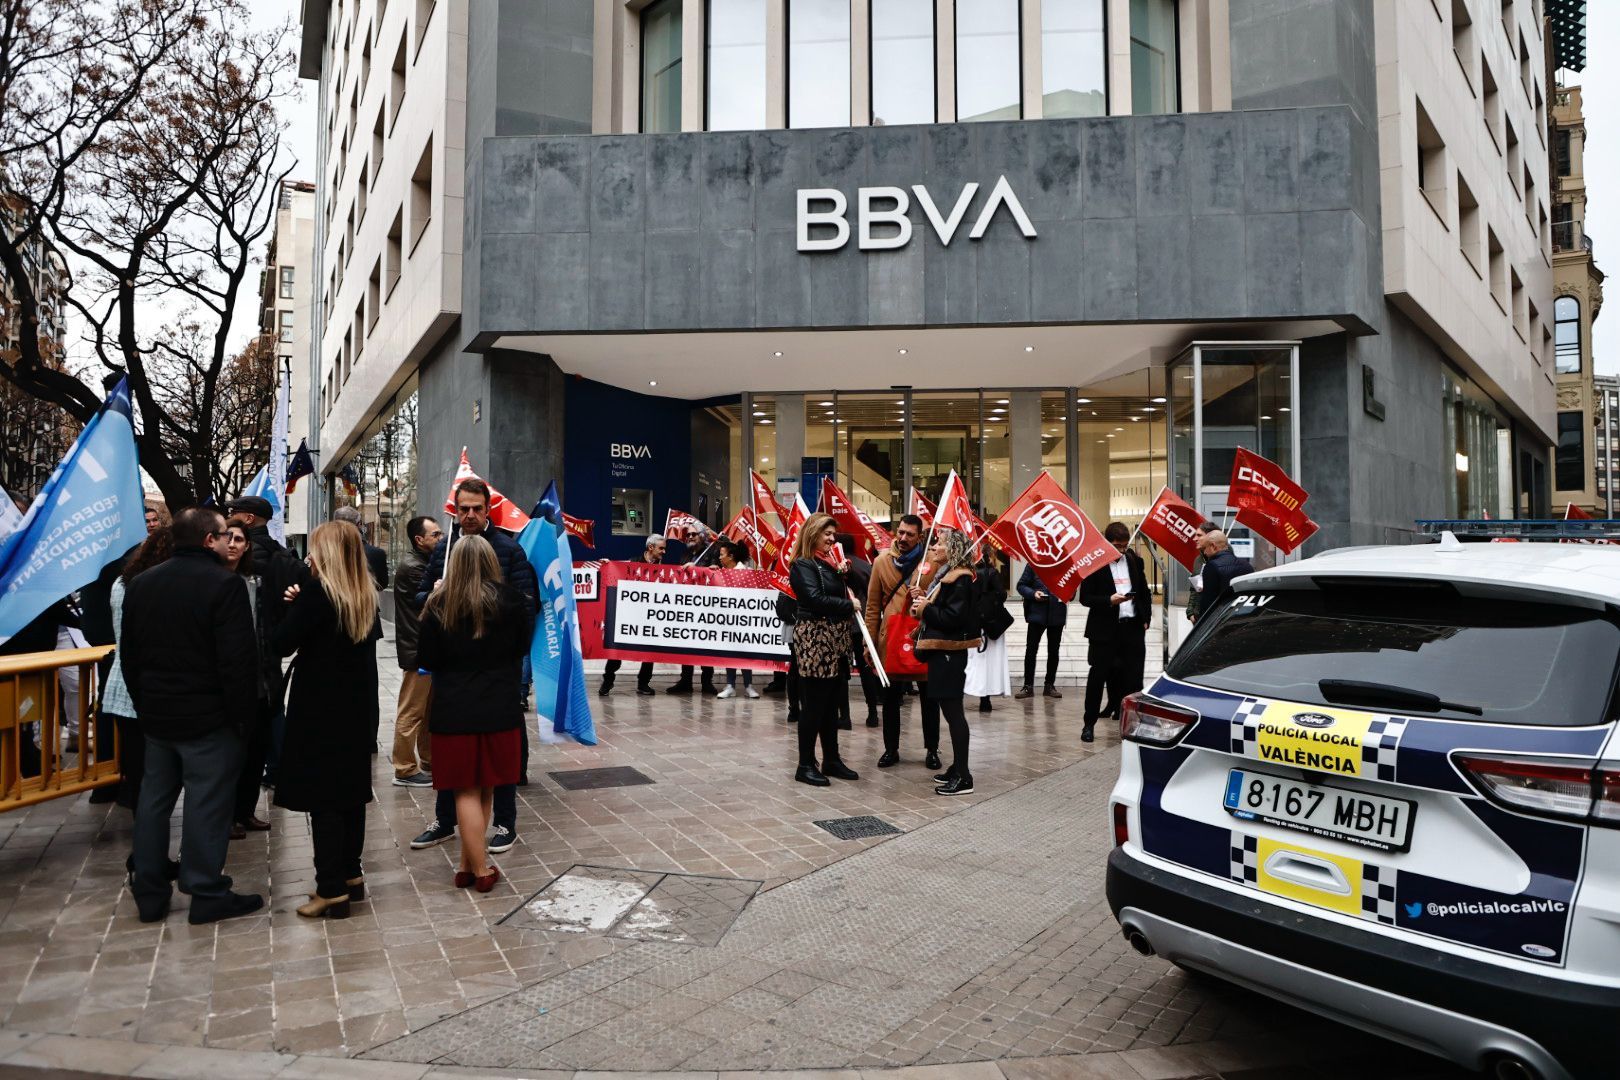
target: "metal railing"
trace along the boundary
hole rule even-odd
[[[98,663],[113,652],[112,645],[0,657],[0,813],[116,783],[120,780],[116,726],[97,722],[99,692]],[[78,731],[76,751],[65,750],[62,736],[64,719],[71,713]],[[79,685],[76,694],[63,690],[63,669],[76,670]]]
[[[1556,252],[1582,250],[1589,252],[1593,251],[1593,241],[1589,234],[1585,233],[1581,222],[1573,220],[1555,222],[1551,225],[1553,249]]]

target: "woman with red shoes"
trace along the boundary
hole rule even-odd
[[[489,860],[485,838],[492,817],[493,788],[520,780],[522,749],[521,666],[531,638],[532,627],[522,594],[504,583],[494,548],[480,536],[466,535],[451,549],[445,573],[424,606],[420,625],[417,661],[431,676],[433,694],[428,718],[434,753],[433,787],[455,791],[456,822],[462,848],[454,885],[488,893],[500,878],[500,870]]]

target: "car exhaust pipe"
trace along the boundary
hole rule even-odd
[[[1131,948],[1143,956],[1152,956],[1156,951],[1143,933],[1133,927],[1125,927],[1123,932],[1125,939]]]
[[[1502,1054],[1492,1059],[1487,1075],[1496,1080],[1540,1080],[1541,1074],[1524,1060],[1510,1054]]]

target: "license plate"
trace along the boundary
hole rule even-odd
[[[1247,770],[1234,769],[1230,770],[1223,807],[1236,817],[1388,851],[1406,851],[1410,844],[1416,806],[1414,802],[1310,783]]]

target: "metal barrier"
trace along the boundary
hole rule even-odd
[[[99,692],[98,663],[113,652],[112,645],[0,657],[0,812],[27,806],[117,783],[120,779],[115,724],[97,722]],[[66,707],[71,709],[77,722],[78,742],[76,753],[63,750],[62,730]],[[80,686],[75,700],[70,701],[59,676],[63,669],[76,669]]]

